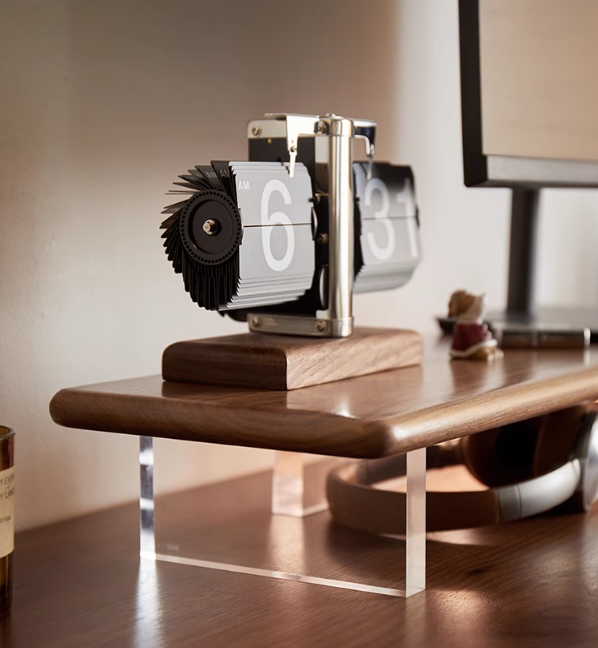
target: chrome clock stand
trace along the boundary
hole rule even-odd
[[[294,173],[300,138],[316,138],[324,141],[315,145],[316,169],[325,168],[326,172],[319,174],[322,188],[328,200],[328,232],[327,236],[328,256],[327,270],[321,278],[327,297],[327,309],[317,312],[315,316],[250,313],[248,319],[249,329],[254,332],[323,337],[347,337],[353,333],[352,300],[353,296],[354,240],[353,142],[357,138],[364,140],[367,158],[372,162],[374,154],[376,123],[368,120],[349,119],[331,114],[322,115],[266,114],[263,119],[250,121],[248,125],[248,139],[271,139],[285,137],[290,161],[288,169],[291,177]]]

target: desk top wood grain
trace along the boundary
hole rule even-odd
[[[492,363],[449,361],[446,342],[431,341],[427,344],[424,365],[375,374],[287,392],[283,392],[163,382],[160,376],[155,376],[60,390],[51,401],[50,410],[54,422],[69,427],[141,435],[341,456],[370,458],[412,450],[584,402],[598,399],[598,350],[507,351],[504,358]]]
[[[428,590],[405,599],[173,564],[138,561],[138,503],[134,503],[23,533],[16,536],[14,598],[11,616],[0,620],[0,647],[5,648],[269,648],[436,648],[595,648],[598,644],[598,507],[590,515],[544,516],[491,527],[428,535]],[[266,528],[269,517],[270,475],[263,474],[158,498],[157,516],[178,538],[191,523],[205,536],[227,548],[233,528],[240,542]],[[312,564],[324,549],[337,560],[351,560],[363,578],[378,578],[384,566],[399,564],[400,546],[390,538],[379,538],[331,525],[327,512],[306,519],[278,518],[267,533],[281,535]],[[251,559],[272,559],[272,546],[246,544]],[[222,507],[229,507],[234,520],[222,519]],[[320,535],[331,542],[314,542]],[[303,531],[287,533],[295,525]]]

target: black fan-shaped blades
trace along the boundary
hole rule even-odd
[[[292,301],[303,295],[312,283],[314,271],[314,248],[311,219],[311,182],[305,167],[297,165],[295,176],[291,179],[285,166],[280,163],[213,162],[211,166],[197,166],[179,177],[176,190],[171,191],[179,200],[162,211],[169,216],[161,225],[167,255],[176,273],[182,273],[185,287],[195,303],[209,310],[224,310],[255,307]]]
[[[198,305],[210,310],[215,310],[229,301],[235,292],[238,276],[238,250],[242,233],[241,219],[237,207],[227,192],[222,190],[222,185],[202,173],[202,167],[197,167],[178,177],[183,181],[174,184],[186,189],[190,197],[166,207],[163,213],[171,214],[162,224],[164,243],[167,255],[176,273],[182,273],[186,290]],[[179,189],[168,193],[179,196]]]

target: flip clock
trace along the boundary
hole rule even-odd
[[[175,201],[163,210],[167,217],[162,224],[165,251],[176,273],[181,273],[186,291],[198,306],[248,322],[250,331],[312,337],[343,338],[353,335],[352,294],[397,288],[408,282],[421,259],[418,210],[416,203],[413,173],[409,167],[374,162],[376,123],[368,120],[348,119],[330,114],[322,115],[269,114],[248,123],[249,161],[214,161],[207,165],[198,165],[181,175],[170,193]],[[353,161],[354,140],[365,142],[366,162]]]

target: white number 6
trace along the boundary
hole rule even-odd
[[[382,201],[381,209],[375,212],[375,218],[381,220],[386,229],[387,237],[387,242],[385,246],[380,247],[376,242],[374,235],[370,232],[367,233],[367,240],[373,254],[380,260],[388,260],[393,255],[395,248],[395,233],[388,215],[390,199],[388,189],[385,183],[380,178],[371,178],[367,183],[365,190],[364,202],[367,207],[371,206],[372,199],[372,195],[375,191],[379,191]]]
[[[268,214],[270,197],[272,193],[277,192],[281,194],[286,205],[291,204],[291,197],[287,187],[282,181],[275,179],[268,181],[262,193],[261,206],[261,223],[267,227],[262,227],[262,239],[263,249],[267,264],[273,271],[283,271],[289,266],[293,257],[295,244],[294,230],[291,222],[288,216],[282,212],[278,211],[270,215]],[[284,227],[287,237],[287,248],[285,254],[281,260],[277,259],[273,256],[271,246],[271,237],[274,225],[291,226],[289,227]]]

